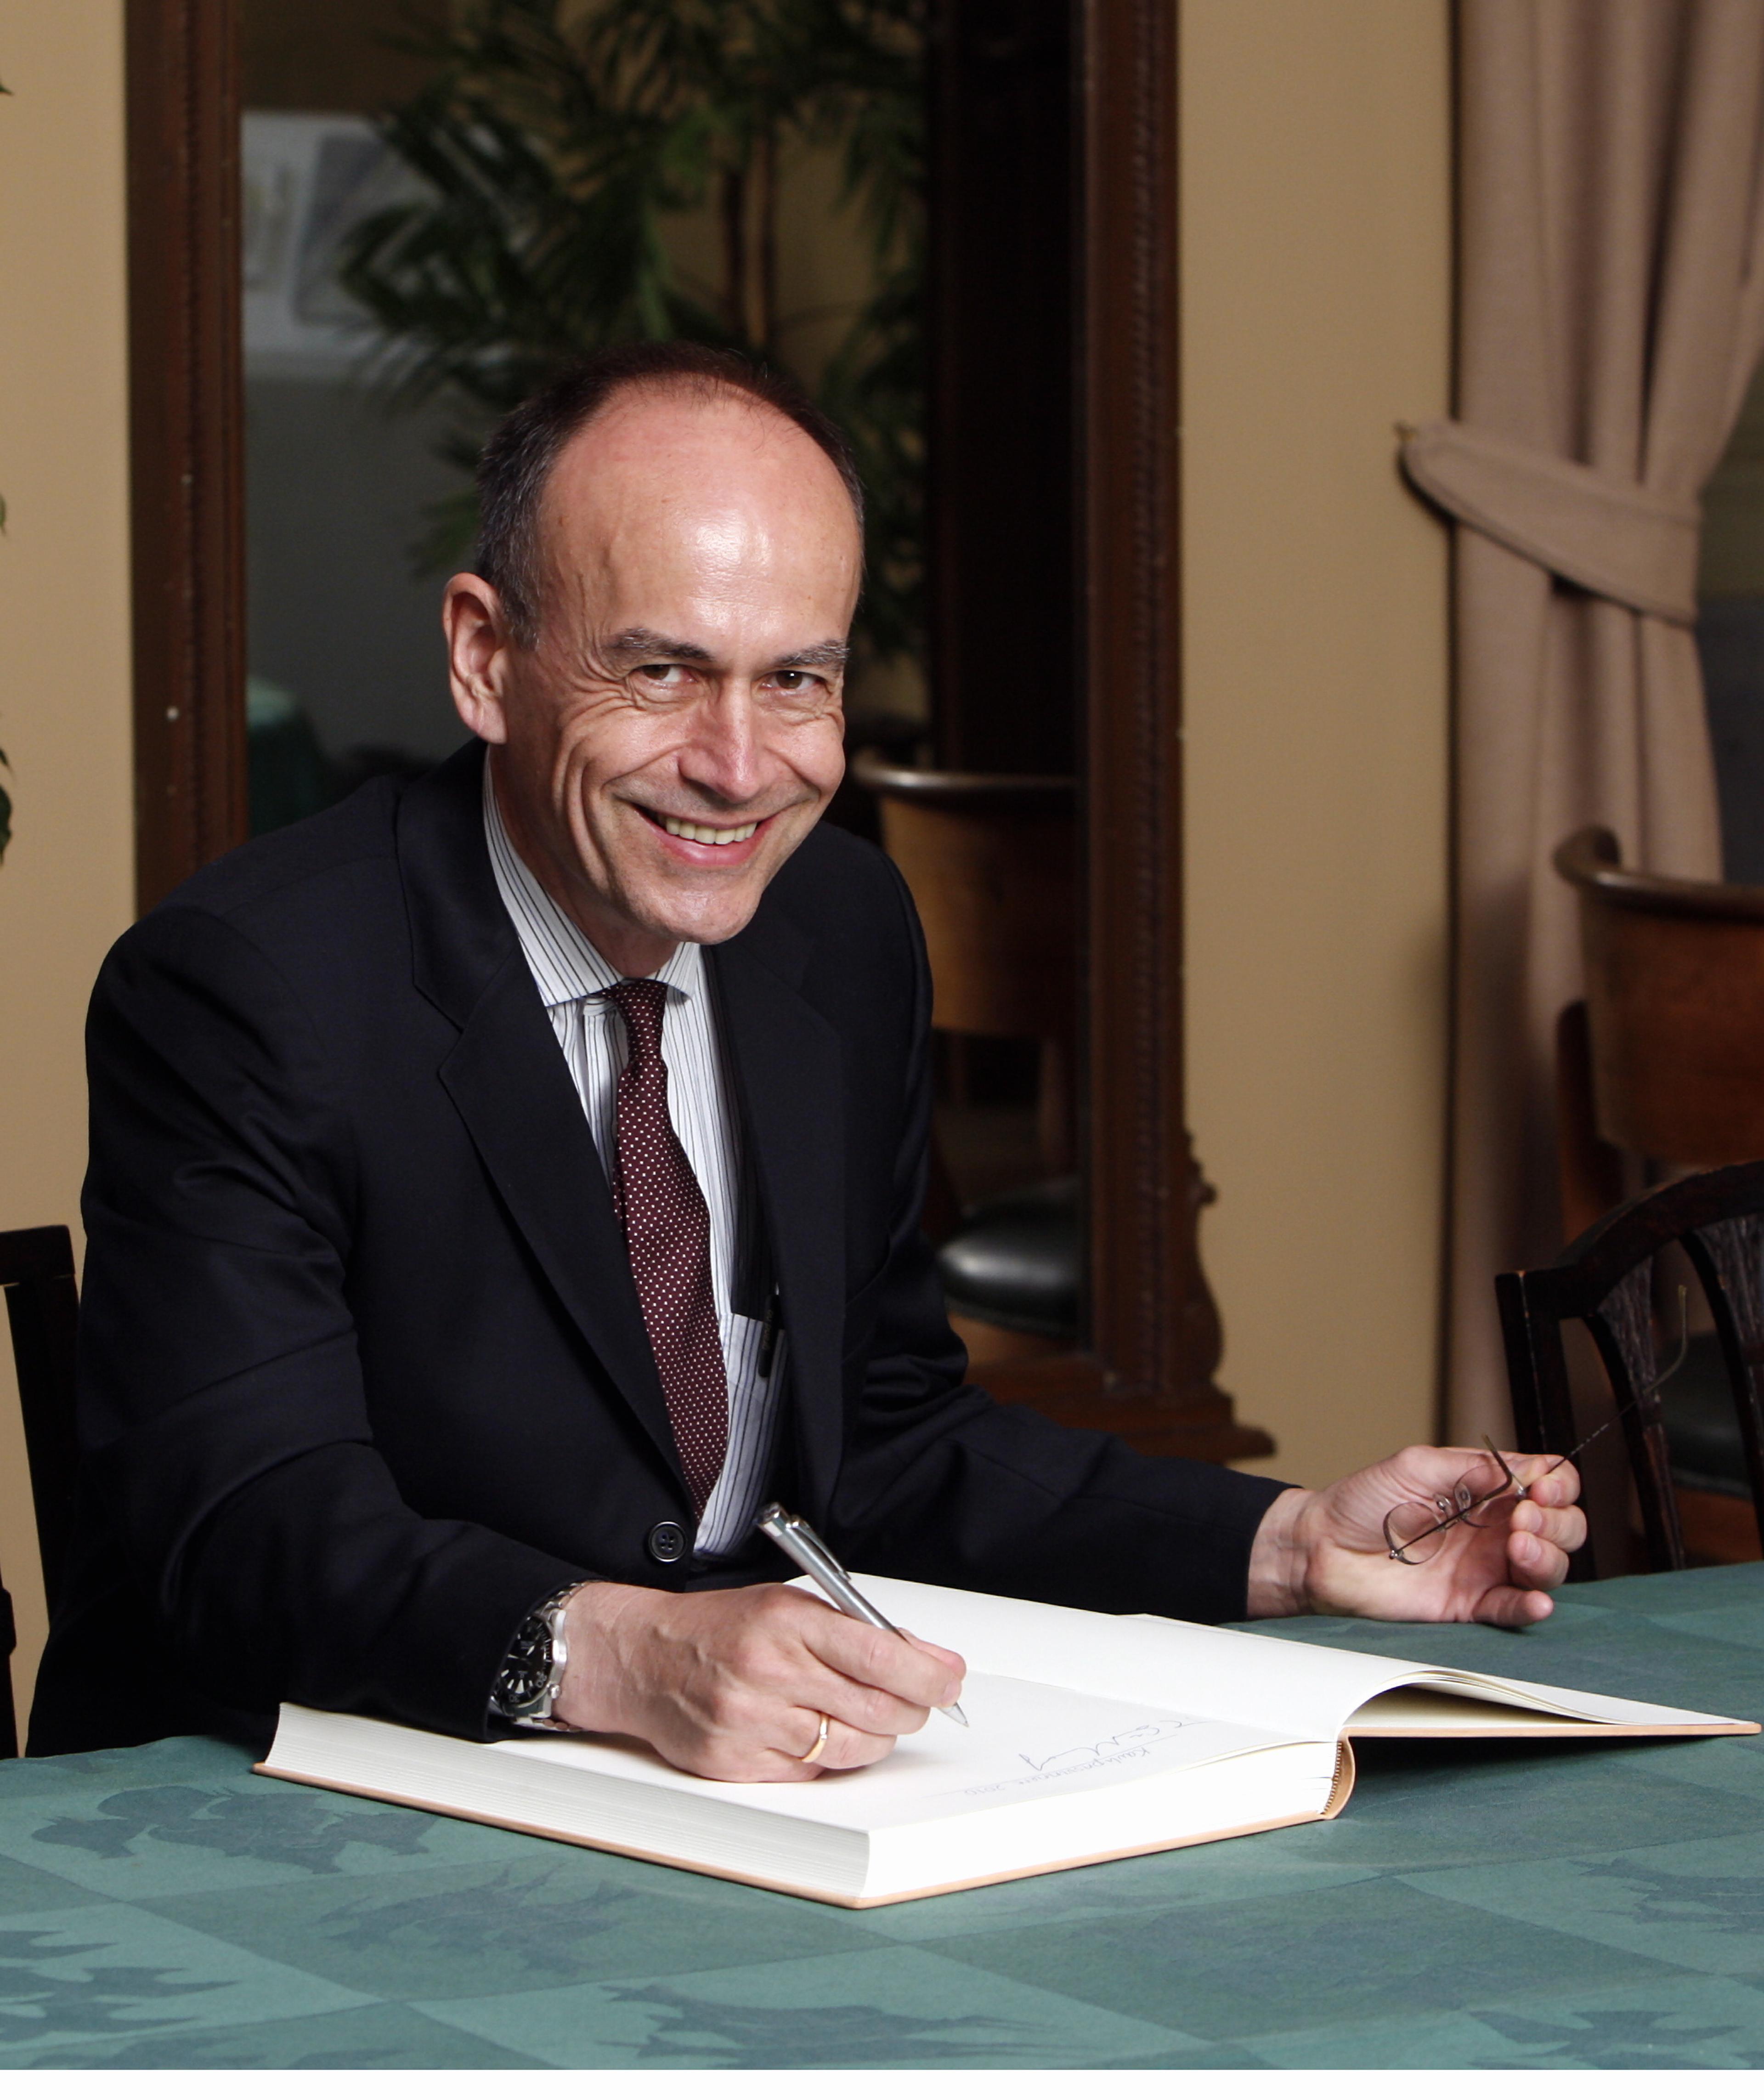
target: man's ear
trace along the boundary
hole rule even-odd
[[[451,577],[445,588],[441,615],[448,653],[452,697],[457,713],[466,728],[488,743],[506,743],[508,733],[505,703],[513,644],[500,594],[494,587],[474,574],[463,573]]]

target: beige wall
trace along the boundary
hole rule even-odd
[[[80,1034],[86,997],[102,953],[132,915],[132,884],[121,0],[0,0],[0,79],[12,93],[0,101],[0,488],[9,510],[0,552],[0,745],[11,758],[15,835],[0,872],[0,1229],[75,1220],[86,1147]],[[20,1640],[14,1682],[22,1696],[34,1672],[44,1620],[8,1348],[0,1345],[0,1569],[18,1607]]]
[[[1268,1471],[1316,1481],[1432,1431],[1444,1115],[1447,805],[1447,585],[1445,535],[1398,481],[1393,425],[1447,412],[1451,300],[1449,0],[1183,0],[1181,39],[1188,1024],[1191,1122],[1203,1168],[1221,1192],[1204,1225],[1203,1252],[1228,1337],[1223,1374],[1241,1418],[1268,1427],[1281,1446]]]

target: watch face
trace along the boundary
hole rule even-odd
[[[491,1703],[506,1718],[520,1718],[543,1702],[549,1685],[553,1660],[553,1639],[548,1617],[536,1613],[522,1623],[497,1679]]]
[[[507,1710],[522,1710],[538,1701],[546,1688],[549,1679],[549,1670],[523,1670],[519,1671],[505,1671],[498,1687],[498,1701]]]

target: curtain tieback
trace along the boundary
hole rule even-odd
[[[1593,469],[1458,421],[1438,421],[1405,431],[1401,456],[1406,474],[1418,488],[1456,518],[1568,582],[1640,612],[1679,623],[1694,623],[1701,506],[1695,499],[1661,496]]]

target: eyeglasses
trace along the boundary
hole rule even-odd
[[[1671,1364],[1632,1399],[1529,1483],[1521,1481],[1485,1435],[1488,1456],[1475,1459],[1449,1493],[1398,1504],[1387,1512],[1382,1524],[1390,1559],[1409,1565],[1424,1564],[1438,1551],[1446,1533],[1461,1523],[1483,1529],[1505,1523],[1516,1502],[1528,1498],[1537,1483],[1573,1459],[1616,1422],[1654,1396],[1682,1366],[1688,1352],[1686,1289],[1681,1286],[1678,1293],[1681,1335],[1678,1348]]]

